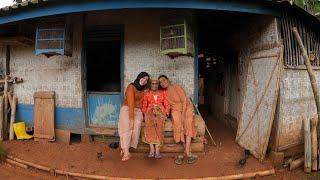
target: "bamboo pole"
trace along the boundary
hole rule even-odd
[[[320,98],[318,89],[316,81],[316,77],[311,65],[307,52],[305,48],[298,32],[296,27],[292,27],[294,28],[292,29],[295,37],[298,43],[300,49],[303,55],[303,56],[308,73],[310,80],[313,92],[316,105],[317,110],[318,120],[319,122],[320,114]]]
[[[3,96],[0,96],[0,141],[3,141],[4,139],[4,126],[3,111]]]
[[[16,109],[17,97],[15,96],[13,96],[12,103],[11,111],[10,124],[9,140],[14,140],[14,134],[13,125],[15,121]]]
[[[22,168],[28,169],[28,166],[24,164],[18,162],[7,158],[5,161],[10,164],[15,165]]]
[[[4,119],[3,117],[4,123],[4,133],[3,138],[6,139],[8,138],[8,97],[7,93],[8,89],[8,85],[7,81],[8,77],[7,75],[5,78],[6,82],[5,80],[4,91],[4,108],[3,113]]]
[[[24,164],[31,167],[46,171],[50,172],[51,168],[40,165],[33,163],[22,160],[9,155],[7,155],[8,158],[22,164]]]
[[[312,147],[311,145],[312,151],[312,169],[313,171],[317,171],[317,125],[318,121],[317,118],[312,118],[311,121],[311,133]]]
[[[304,171],[308,173],[312,172],[311,171],[311,142],[310,125],[310,120],[306,118],[304,118],[304,139],[305,153],[305,158]]]
[[[16,162],[38,169],[46,171],[51,173],[52,172],[57,174],[73,176],[74,177],[78,177],[90,179],[109,179],[111,180],[116,179],[114,180],[119,179],[128,180],[133,178],[112,177],[108,176],[96,175],[92,175],[88,174],[71,172],[62,170],[54,169],[33,163],[22,160],[8,155],[8,158]],[[229,179],[238,179],[253,178],[257,177],[273,175],[275,174],[275,170],[274,169],[271,169],[267,170],[252,172],[240,174],[223,176],[215,177],[205,177],[200,179],[206,180],[208,179],[213,180],[218,179],[216,180]],[[142,180],[146,180],[148,179],[142,178],[140,179]],[[178,180],[183,180],[181,179],[175,179]]]

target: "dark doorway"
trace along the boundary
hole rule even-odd
[[[120,66],[120,55],[121,43],[119,39],[118,41],[112,40],[114,41],[91,42],[89,41],[87,45],[87,91],[100,92],[121,92]]]
[[[122,80],[123,74],[122,70],[123,54],[122,56],[123,49],[122,37],[123,28],[120,26],[100,26],[96,27],[91,27],[87,29],[86,36],[86,82],[87,110],[88,124],[91,129],[104,127],[105,128],[113,128],[117,126],[118,118],[122,100]]]

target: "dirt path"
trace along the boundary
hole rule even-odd
[[[144,178],[193,178],[200,177],[221,176],[233,174],[265,170],[273,168],[271,164],[268,160],[261,163],[251,156],[244,167],[239,167],[238,162],[243,154],[243,149],[234,142],[234,134],[227,128],[210,117],[206,117],[210,125],[212,124],[213,134],[219,147],[213,147],[210,142],[206,147],[205,154],[199,156],[198,162],[193,165],[184,164],[179,166],[173,163],[174,157],[164,157],[158,160],[152,159],[148,159],[145,154],[139,155],[134,155],[130,161],[126,162],[120,162],[119,149],[115,150],[108,148],[106,143],[101,142],[81,143],[69,145],[65,145],[57,143],[41,142],[36,142],[32,140],[26,141],[6,141],[4,144],[7,149],[9,154],[24,160],[36,163],[53,168],[66,170],[71,172],[75,172],[119,177]],[[102,152],[104,157],[102,161],[97,159],[97,152]]]

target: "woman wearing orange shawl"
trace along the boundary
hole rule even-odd
[[[197,161],[197,157],[191,154],[190,146],[191,142],[191,139],[196,137],[196,130],[194,116],[194,110],[192,102],[190,101],[182,87],[178,85],[173,84],[172,85],[167,76],[163,75],[158,77],[161,87],[165,89],[171,109],[171,113],[173,120],[173,129],[174,139],[176,143],[182,142],[185,147],[185,153],[187,156],[187,163],[191,164]],[[184,158],[183,155],[179,155],[174,162],[177,164],[182,164]]]

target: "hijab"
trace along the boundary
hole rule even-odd
[[[148,83],[146,85],[142,86],[141,86],[139,82],[141,81],[139,80],[147,76],[148,78],[150,77],[148,73],[144,72],[140,72],[136,79],[135,79],[133,83],[131,83],[137,90],[141,91],[145,89],[147,87]]]

